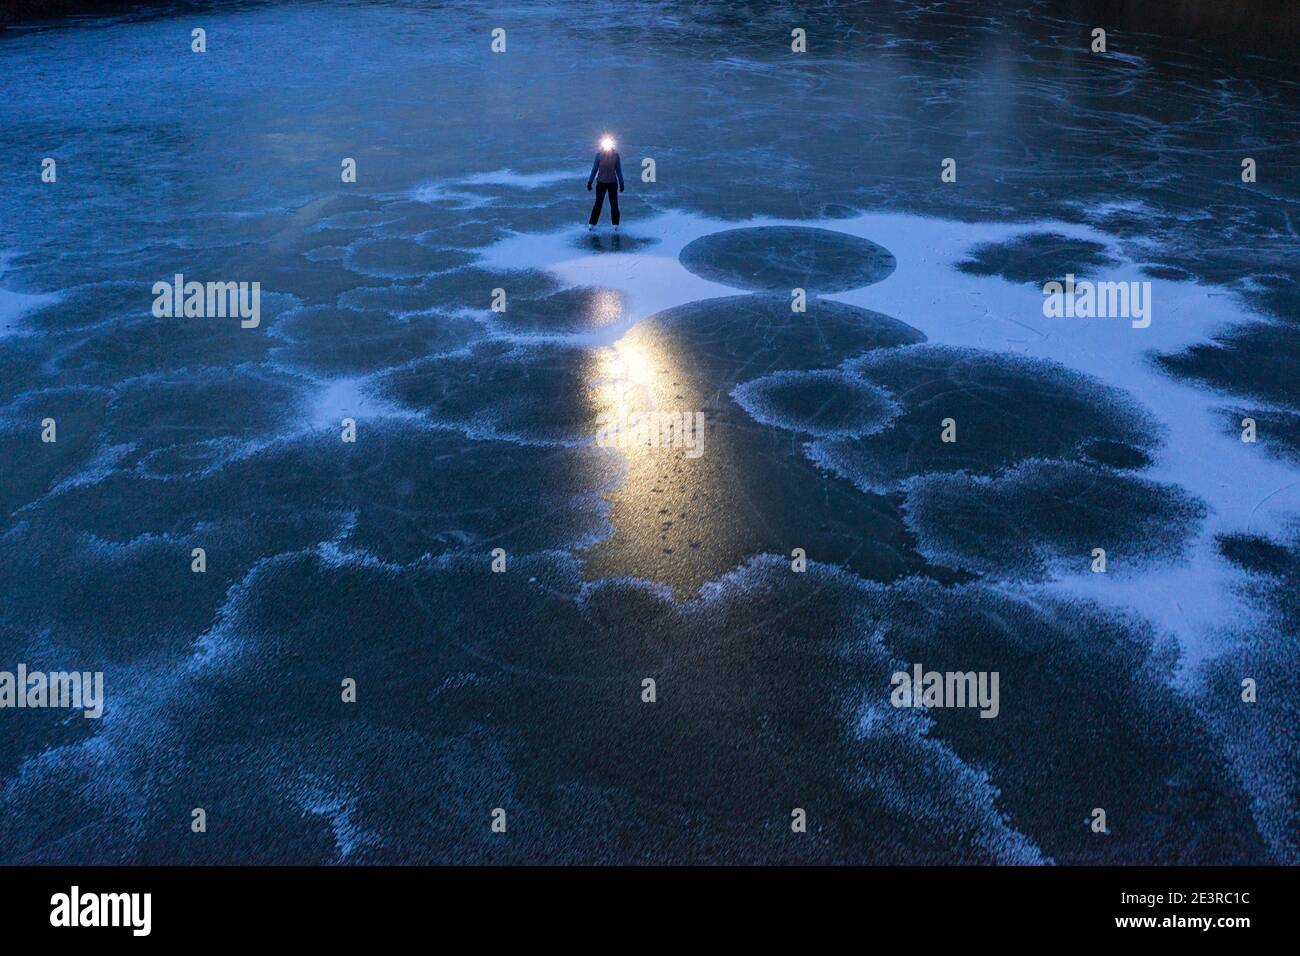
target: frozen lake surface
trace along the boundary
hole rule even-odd
[[[873,4],[840,9],[686,3],[457,8],[403,1],[375,5],[299,1],[80,20],[0,35],[0,540],[0,669],[104,671],[103,719],[61,709],[0,710],[0,863],[770,862],[987,863],[1299,863],[1300,838],[1300,94],[1293,53],[1250,52],[1113,25],[1105,54],[1089,50],[1093,20],[1037,3],[991,15],[977,2]],[[891,707],[891,674],[924,669],[1000,674],[1000,713]],[[260,282],[260,319],[155,316],[154,283]],[[1043,284],[1069,277],[1145,290],[1145,317],[1047,316]],[[615,134],[627,182],[620,231],[586,229],[593,144]],[[696,443],[646,441],[645,421],[668,421]],[[193,808],[206,809],[208,832],[191,833]]]

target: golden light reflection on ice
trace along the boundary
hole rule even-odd
[[[692,564],[697,560],[700,541],[722,537],[721,529],[709,529],[704,517],[717,509],[699,507],[704,501],[718,497],[720,471],[727,451],[711,443],[716,434],[708,429],[700,391],[694,386],[691,364],[680,353],[680,345],[656,332],[637,328],[606,352],[598,375],[599,417],[596,444],[616,449],[626,460],[625,478],[618,489],[607,496],[614,504],[612,515],[618,549],[635,557],[635,563],[651,578],[673,582],[693,579]],[[683,544],[672,530],[677,524],[692,524],[692,532]]]

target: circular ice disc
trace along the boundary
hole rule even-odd
[[[876,243],[844,233],[818,228],[787,226],[769,226],[732,229],[704,236],[688,244],[681,252],[680,261],[689,271],[712,281],[738,288],[768,291],[788,291],[798,287],[810,292],[839,292],[879,282],[893,272],[897,263],[892,253]]]

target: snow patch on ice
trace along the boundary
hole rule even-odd
[[[396,418],[419,420],[423,417],[416,412],[383,400],[375,395],[366,385],[368,377],[359,376],[338,379],[322,384],[309,404],[307,419],[310,425],[317,428],[340,428],[343,418],[353,418],[358,424],[358,428],[364,427],[364,422],[384,418]]]
[[[456,181],[465,185],[499,185],[516,187],[530,190],[568,179],[576,180],[581,175],[573,170],[558,170],[530,173],[518,173],[509,169],[501,169],[477,174]]]
[[[23,333],[19,320],[25,313],[47,306],[59,300],[62,296],[53,293],[37,294],[20,293],[4,288],[3,278],[8,269],[9,262],[16,256],[14,252],[0,253],[0,338]]]

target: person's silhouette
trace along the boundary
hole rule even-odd
[[[592,190],[592,180],[596,181],[596,195],[589,221],[589,229],[593,229],[599,220],[606,193],[609,197],[611,221],[616,231],[620,222],[620,213],[617,193],[625,190],[620,158],[612,138],[607,136],[602,140],[600,149],[596,155],[587,183],[588,192]],[[619,190],[613,189],[616,182]]]

